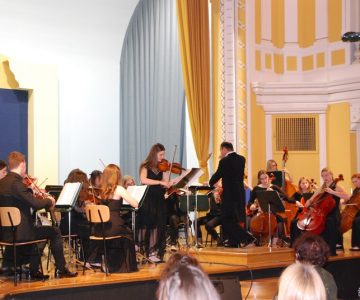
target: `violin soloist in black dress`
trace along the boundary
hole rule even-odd
[[[137,216],[137,222],[136,227],[141,233],[139,239],[139,245],[147,256],[153,252],[158,251],[158,256],[162,257],[165,251],[166,243],[166,204],[164,196],[165,194],[165,189],[160,185],[150,185],[149,187],[142,205],[139,209]],[[162,181],[163,176],[163,172],[159,172],[157,173],[150,169],[147,169],[147,178],[149,179]],[[157,231],[156,235],[157,237],[154,245],[150,245],[150,233],[155,230]]]

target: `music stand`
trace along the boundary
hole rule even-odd
[[[203,174],[203,171],[199,168],[193,168],[189,170],[188,170],[178,177],[178,181],[173,187],[176,189],[184,189],[184,187],[187,191],[187,206],[186,204],[187,209],[186,228],[187,231],[189,228],[189,207],[190,203],[189,192],[189,187],[193,184],[198,181],[199,177]],[[189,247],[188,238],[188,234],[186,234],[186,243],[187,247]],[[197,206],[197,199],[195,196],[195,207]],[[195,218],[196,216],[196,211],[195,213]]]
[[[76,182],[72,183],[66,183],[62,189],[60,194],[56,202],[55,207],[58,211],[63,212],[67,212],[68,214],[68,224],[69,222],[68,235],[69,257],[69,263],[71,263],[71,212],[76,203],[82,186],[82,182]]]
[[[284,171],[271,171],[267,173],[270,178],[273,178],[271,182],[274,185],[279,186],[277,187],[284,188],[285,186],[285,176]]]
[[[278,193],[279,192],[273,191],[259,191],[261,192],[257,192],[257,197],[260,207],[261,208],[263,212],[268,213],[269,223],[269,247],[271,248],[272,244],[271,227],[271,213],[275,214],[279,212],[284,212],[285,208],[282,202]]]

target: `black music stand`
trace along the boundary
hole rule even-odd
[[[189,215],[190,199],[189,190],[190,186],[196,182],[203,173],[201,169],[199,168],[192,168],[179,177],[179,181],[173,186],[173,188],[178,189],[187,189],[186,206],[187,210],[186,226],[186,230],[190,229],[189,228]],[[195,193],[195,207],[197,210],[197,193]],[[186,234],[186,241],[187,247],[189,246],[188,239],[188,234]],[[195,218],[197,214],[195,209]]]
[[[257,197],[260,207],[261,208],[263,212],[268,213],[269,223],[269,246],[271,249],[272,245],[271,226],[271,213],[275,214],[280,212],[284,212],[285,208],[282,202],[278,193],[278,192],[272,190],[270,191],[265,191],[257,192]]]
[[[63,212],[67,212],[68,214],[68,223],[69,227],[68,234],[69,258],[69,263],[71,263],[71,212],[75,205],[77,201],[82,185],[82,183],[78,182],[74,182],[76,183],[66,183],[62,189],[58,197],[55,205],[55,209],[58,211]]]
[[[267,173],[270,178],[273,178],[271,182],[272,184],[277,186],[281,188],[284,188],[285,186],[285,175],[284,171],[271,171]]]

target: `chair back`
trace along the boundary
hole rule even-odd
[[[110,219],[110,211],[108,206],[104,205],[89,205],[85,208],[87,219],[90,223],[97,223],[108,222]]]
[[[20,210],[16,207],[0,207],[0,226],[5,227],[14,227],[19,225],[21,221],[21,217]]]

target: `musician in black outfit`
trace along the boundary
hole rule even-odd
[[[222,159],[220,160],[218,168],[209,181],[209,185],[214,186],[221,178],[223,187],[222,200],[221,216],[223,227],[223,232],[229,239],[227,246],[236,247],[241,243],[247,243],[246,239],[247,237],[245,227],[245,201],[244,178],[245,158],[234,151],[233,146],[230,142],[223,142],[220,147],[220,151]]]
[[[55,201],[51,196],[45,199],[41,199],[35,198],[22,181],[26,174],[26,165],[25,156],[18,152],[10,152],[8,159],[8,164],[10,171],[0,182],[0,196],[1,200],[0,205],[4,207],[16,207],[20,210],[21,216],[21,222],[16,231],[18,241],[27,241],[37,239],[49,239],[52,253],[55,259],[56,270],[55,271],[55,277],[59,278],[64,277],[75,277],[78,273],[73,273],[67,270],[63,250],[63,242],[60,231],[57,227],[45,226],[35,226],[31,214],[31,209],[35,210],[54,207]],[[48,279],[49,276],[43,274],[38,270],[41,258],[38,254],[30,257],[30,277],[34,279]],[[12,233],[11,228],[2,228],[2,239],[12,242]]]
[[[350,251],[360,251],[360,210],[358,210],[358,212],[355,216],[352,222],[352,229],[351,246]],[[352,178],[352,183],[354,184],[355,188],[353,191],[351,198],[356,197],[360,197],[360,173],[359,173],[352,175],[351,180]],[[358,202],[355,201],[357,204]]]

